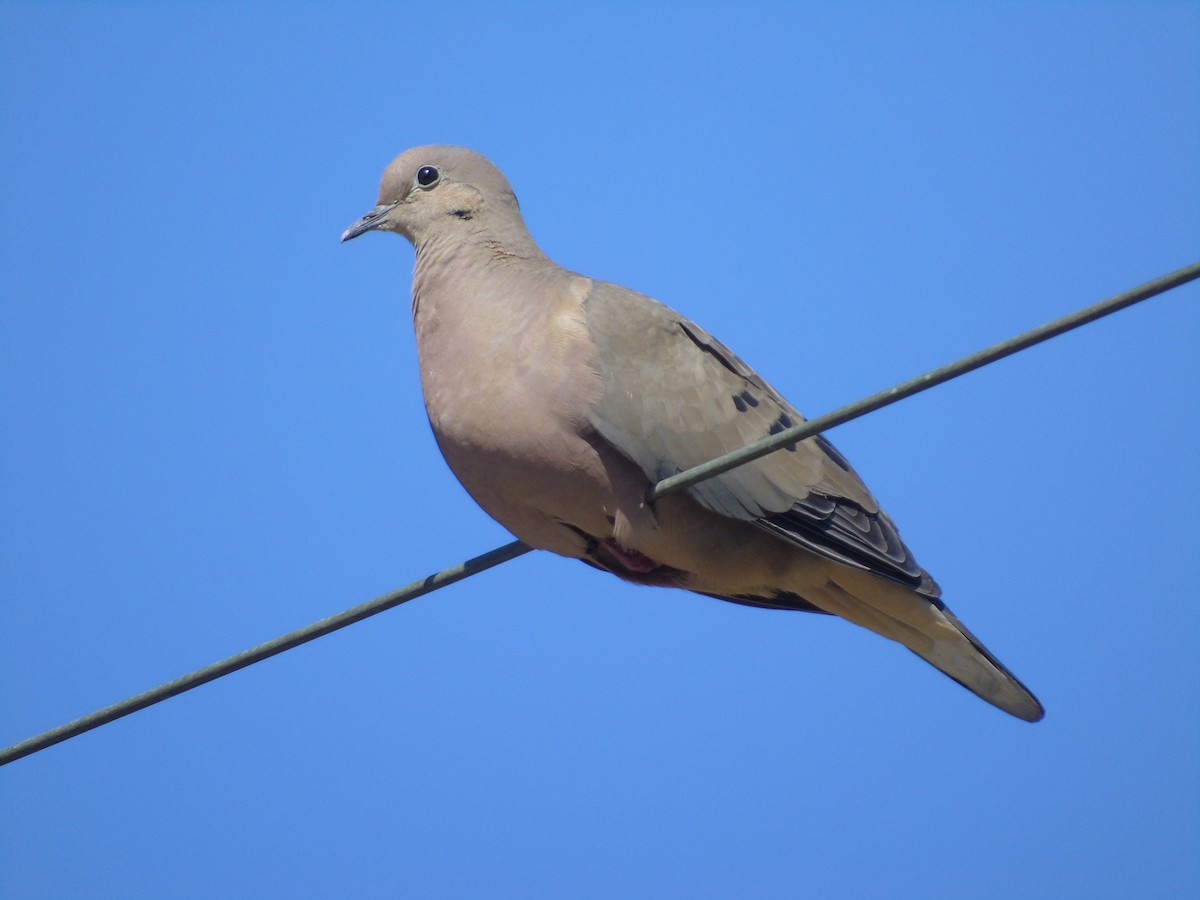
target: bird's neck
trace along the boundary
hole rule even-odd
[[[453,234],[435,234],[417,242],[413,281],[413,317],[418,330],[449,318],[464,322],[481,315],[501,315],[515,285],[543,277],[557,268],[526,235],[511,236],[481,231],[465,241],[461,232]],[[465,303],[466,309],[454,308]]]
[[[470,295],[484,286],[483,281],[501,279],[511,273],[536,271],[553,265],[524,230],[506,233],[472,221],[456,223],[457,228],[441,230],[424,236],[415,242],[416,252],[413,281],[414,303],[420,294],[439,293],[452,286]]]
[[[416,248],[418,272],[424,266],[452,268],[463,264],[504,263],[521,260],[544,263],[548,261],[521,221],[498,220],[497,216],[486,212],[471,214],[464,213],[461,218],[450,214],[435,221],[413,234],[413,242]]]

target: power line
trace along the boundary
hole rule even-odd
[[[790,444],[840,425],[1090,322],[1199,278],[1200,263],[1196,263],[1080,310],[863,399],[658,482],[647,495],[653,500],[733,469]],[[4,765],[364,619],[528,553],[532,549],[518,540],[381,596],[133,696],[122,701],[0,750],[0,765]]]
[[[396,590],[204,667],[16,744],[0,751],[1,766],[93,729],[330,633],[527,553],[532,549],[518,540],[431,575]]]
[[[723,473],[790,444],[840,425],[1057,336],[1200,277],[1200,262],[1181,269],[991,346],[817,418],[806,421],[661,481],[648,492],[647,499],[652,500]]]

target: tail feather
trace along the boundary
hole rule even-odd
[[[1040,721],[1044,716],[1044,707],[1027,687],[981,643],[947,608],[939,611],[959,632],[962,640],[951,642],[937,641],[931,654],[917,653],[950,677],[988,702],[1017,717],[1030,722]]]
[[[1037,699],[948,609],[897,584],[845,567],[838,567],[825,590],[809,594],[811,601],[822,608],[898,642],[986,701],[1020,719],[1034,723],[1044,717],[1044,709]]]

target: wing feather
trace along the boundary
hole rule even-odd
[[[591,424],[598,434],[639,466],[655,482],[803,421],[803,417],[732,351],[699,326],[647,296],[608,283],[595,282],[584,303],[584,316],[594,343],[605,391],[591,411]],[[689,488],[690,495],[707,508],[725,516],[752,522],[782,538],[831,559],[895,580],[935,600],[941,593],[933,579],[917,564],[894,525],[847,461],[823,436],[815,436]]]

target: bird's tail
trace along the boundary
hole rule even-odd
[[[988,702],[1017,717],[1030,722],[1042,720],[1045,709],[1028,688],[1009,670],[945,607],[937,611],[958,633],[958,637],[948,641],[935,640],[931,649],[926,651],[910,647],[916,653],[956,681]]]
[[[895,583],[839,565],[825,591],[809,598],[818,606],[902,644],[984,700],[1012,715],[1030,722],[1036,722],[1044,716],[1044,709],[1036,698],[948,609]]]

